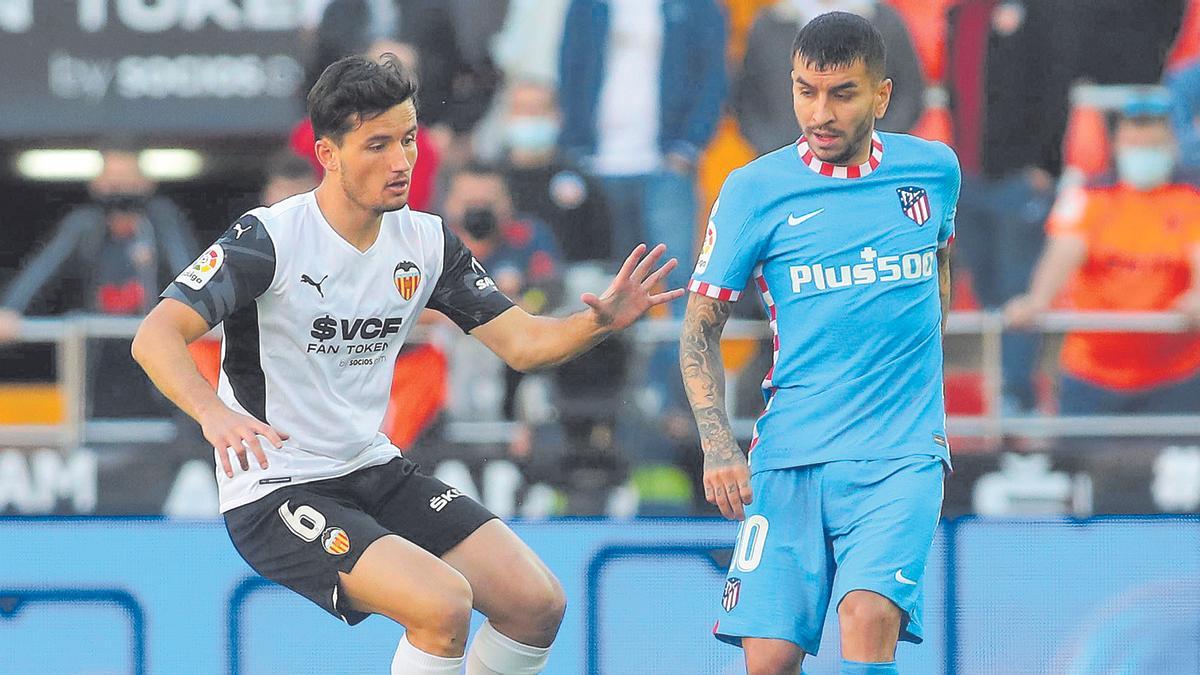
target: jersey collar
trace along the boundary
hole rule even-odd
[[[855,166],[842,166],[829,163],[817,158],[809,146],[805,137],[801,136],[797,143],[798,154],[803,164],[813,171],[821,175],[836,178],[858,178],[868,175],[878,168],[881,162],[883,154],[883,143],[877,132],[872,132],[871,153],[867,161]]]

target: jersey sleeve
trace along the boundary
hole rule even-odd
[[[960,195],[962,178],[960,164],[954,151],[946,147],[949,157],[949,167],[950,175],[946,192],[947,200],[945,204],[943,218],[939,226],[938,239],[938,248],[942,249],[949,245],[954,239],[955,233],[955,222]]]
[[[761,228],[755,227],[755,211],[751,187],[748,180],[735,171],[727,179],[710,213],[701,249],[688,290],[720,300],[737,301],[760,257],[764,239]]]
[[[490,321],[513,306],[513,302],[499,290],[484,268],[474,257],[460,239],[443,224],[444,246],[443,269],[426,306],[445,315],[453,321],[466,333]]]
[[[198,259],[182,271],[159,297],[173,299],[186,304],[202,316],[209,326],[214,326],[236,311],[252,303],[270,287],[275,273],[276,259],[274,243],[262,222],[255,215],[247,214],[238,219],[220,238],[203,252]]]
[[[1090,196],[1087,189],[1082,187],[1073,187],[1063,191],[1058,197],[1046,221],[1046,230],[1048,235],[1056,236],[1074,237],[1087,240],[1091,222],[1095,219],[1094,211],[1098,208],[1097,200]]]

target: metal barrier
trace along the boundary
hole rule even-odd
[[[173,436],[171,422],[160,420],[85,420],[86,372],[86,342],[93,338],[132,339],[140,319],[85,315],[51,319],[36,318],[23,321],[18,343],[55,343],[58,381],[63,391],[65,412],[62,425],[0,425],[0,443],[20,445],[48,444],[71,449],[90,440],[114,442],[159,440]],[[946,336],[978,335],[981,341],[979,352],[986,410],[983,416],[949,416],[946,424],[951,435],[995,442],[1006,436],[1045,437],[1110,436],[1131,437],[1169,437],[1200,436],[1200,415],[1037,417],[1003,415],[1000,404],[1002,379],[1001,337],[1006,328],[1002,314],[991,312],[955,312],[949,316]],[[1054,312],[1044,315],[1030,330],[1053,333],[1076,331],[1179,333],[1195,330],[1181,313],[1102,313]],[[451,439],[468,442],[498,442],[509,438],[516,424],[504,422],[456,421],[448,426]],[[634,342],[643,346],[677,340],[681,324],[678,320],[645,320],[628,332]],[[764,322],[735,319],[726,326],[725,339],[769,339],[771,333]],[[749,438],[755,419],[735,418],[732,422],[737,435]],[[428,333],[417,326],[408,341],[419,342],[430,339]]]

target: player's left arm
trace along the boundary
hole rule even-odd
[[[954,242],[955,224],[962,183],[961,169],[956,155],[951,149],[943,144],[937,143],[938,147],[942,148],[947,155],[948,175],[948,198],[938,233],[938,247],[936,255],[938,271],[939,293],[941,309],[941,328],[944,335],[949,315],[952,289],[951,264],[951,249]]]
[[[952,283],[951,270],[951,242],[939,249],[936,253],[939,285],[939,292],[941,307],[941,322],[942,332],[945,332],[947,322],[951,304]]]
[[[580,299],[589,308],[564,318],[531,315],[518,307],[513,307],[471,330],[470,334],[478,339],[514,369],[525,372],[562,364],[589,350],[612,333],[628,328],[651,307],[679,298],[685,291],[676,289],[654,294],[655,285],[678,264],[674,257],[655,269],[667,249],[661,243],[648,253],[646,245],[639,245],[629,256],[607,289],[600,296],[586,292]]]

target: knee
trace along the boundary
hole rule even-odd
[[[888,598],[870,591],[853,591],[845,596],[838,609],[838,615],[842,630],[861,635],[882,635],[898,633],[901,617],[901,610]]]
[[[410,625],[405,627],[415,635],[419,635],[422,646],[436,653],[445,653],[449,654],[462,653],[468,637],[473,603],[473,595],[469,583],[460,573],[446,574],[445,579],[439,580],[428,605],[429,609]]]
[[[525,609],[528,617],[535,625],[537,630],[555,634],[565,614],[566,604],[566,597],[559,581],[552,574],[548,574],[535,587],[529,594]]]
[[[747,654],[746,665],[748,675],[797,675],[800,671],[802,654],[789,651],[779,651],[752,655]]]

